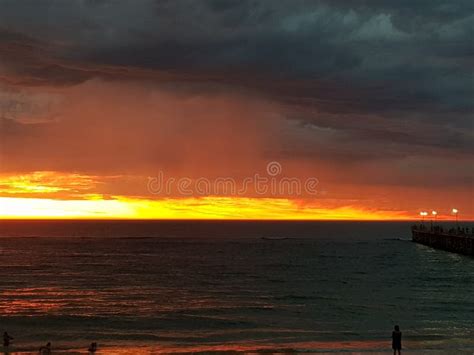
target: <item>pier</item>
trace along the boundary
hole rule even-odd
[[[429,246],[434,248],[465,255],[474,256],[474,238],[473,229],[469,230],[469,228],[455,228],[447,229],[440,226],[430,226],[429,228],[422,224],[420,225],[414,225],[412,228],[412,240],[414,242]]]

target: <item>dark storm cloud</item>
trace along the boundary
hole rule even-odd
[[[66,57],[100,63],[164,70],[225,72],[235,70],[253,74],[261,72],[276,74],[289,79],[300,79],[345,81],[360,88],[387,85],[394,98],[403,97],[405,101],[428,101],[450,109],[468,109],[472,76],[465,74],[472,62],[473,49],[472,36],[474,7],[470,1],[352,1],[348,2],[328,1],[251,1],[218,0],[200,1],[185,0],[177,1],[77,1],[67,2],[55,0],[29,1],[2,0],[0,19],[8,28],[48,41],[67,44],[70,48],[62,53]],[[392,105],[397,106],[400,100],[394,99]]]
[[[374,142],[374,151],[386,156],[386,139],[396,143],[396,150],[408,155],[416,149],[427,147],[453,153],[468,154],[472,149],[473,43],[474,4],[470,1],[421,1],[362,0],[358,1],[254,0],[137,0],[78,0],[72,1],[50,0],[0,0],[0,19],[3,29],[0,33],[1,79],[11,85],[75,85],[96,77],[119,80],[162,80],[165,72],[169,81],[201,83],[204,87],[214,83],[254,90],[290,107],[288,117],[302,123],[332,129],[353,140],[354,148],[361,140]],[[343,148],[342,152],[348,159],[357,154],[357,148],[349,152]]]

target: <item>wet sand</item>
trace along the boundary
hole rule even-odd
[[[392,353],[390,341],[369,341],[316,342],[285,343],[278,346],[257,342],[253,343],[229,344],[184,345],[180,346],[164,343],[160,344],[137,346],[99,344],[99,350],[94,354],[123,355],[174,354],[208,354],[212,353],[227,354],[270,354],[288,354],[301,353],[334,354],[342,353],[347,354],[387,354]],[[443,350],[436,349],[440,344],[436,342],[427,342],[424,348],[420,347],[420,342],[404,342],[403,353],[414,354],[472,354],[474,349],[474,341],[470,344],[464,344],[465,348],[460,347],[446,348],[446,343],[441,347]],[[80,348],[69,347],[58,343],[53,349],[52,354],[91,354],[85,349],[88,347]],[[9,351],[3,350],[5,354],[26,355],[38,354],[38,347],[29,346],[24,348],[12,346]]]

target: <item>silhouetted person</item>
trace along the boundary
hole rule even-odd
[[[39,352],[42,355],[50,355],[51,353],[51,343],[49,342],[44,346],[40,347]]]
[[[394,352],[394,355],[398,352],[399,355],[401,354],[401,350],[402,346],[401,344],[402,334],[398,325],[395,325],[394,330],[392,333],[392,348]]]
[[[91,353],[95,353],[97,349],[97,344],[98,343],[94,342],[92,343],[91,343],[88,349],[89,352]]]
[[[5,330],[3,337],[3,345],[4,347],[8,347],[10,345],[10,341],[13,340],[13,336],[12,338]]]

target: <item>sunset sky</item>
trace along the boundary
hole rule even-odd
[[[473,1],[433,1],[227,0],[0,0],[0,218],[125,218],[396,219],[418,218],[419,211],[437,210],[440,218],[452,218],[451,208],[459,209],[459,219],[474,219],[473,184],[474,12]],[[301,189],[280,188],[285,178]],[[159,187],[168,182],[169,189]]]

